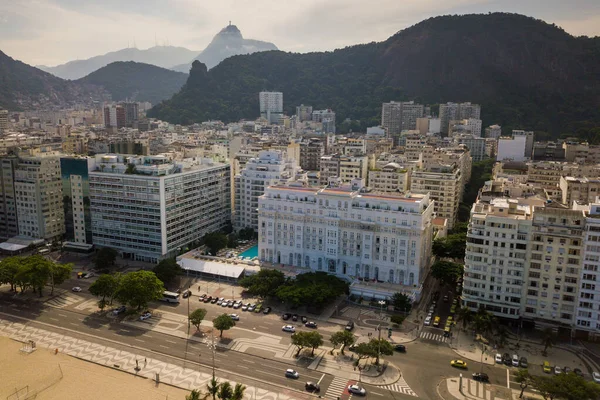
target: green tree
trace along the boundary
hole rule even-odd
[[[231,400],[243,400],[246,387],[243,385],[239,383],[237,383],[234,388]]]
[[[217,397],[221,400],[229,400],[232,398],[233,394],[233,389],[230,383],[226,381],[222,383],[221,383],[218,390]]]
[[[436,260],[431,268],[431,272],[432,276],[443,284],[456,285],[458,279],[463,276],[464,270],[464,266],[458,263],[448,261],[440,260]]]
[[[347,282],[335,276],[322,271],[298,274],[294,279],[287,279],[285,284],[278,288],[275,293],[277,298],[294,306],[307,305],[305,306],[320,308],[330,303],[342,294],[347,294],[349,290],[349,286]]]
[[[544,328],[541,344],[545,347],[542,353],[545,357],[547,354],[547,349],[552,347],[554,345],[555,341],[554,335],[551,328],[546,328],[545,330]]]
[[[239,285],[245,288],[249,294],[263,298],[274,295],[279,287],[281,287],[285,282],[285,275],[280,270],[265,269],[261,269],[258,273],[246,276],[239,280]]]
[[[368,344],[371,349],[372,354],[375,354],[376,360],[375,364],[379,366],[380,355],[394,355],[394,349],[390,342],[384,339],[371,339]]]
[[[123,304],[127,304],[138,310],[147,306],[149,302],[161,299],[165,290],[163,284],[152,271],[142,271],[128,272],[122,276],[115,296],[115,298]]]
[[[211,379],[207,384],[207,390],[209,395],[212,396],[213,400],[216,400],[216,396],[219,390],[220,385],[218,381],[213,374],[212,378]]]
[[[238,239],[236,234],[234,233],[232,233],[228,235],[228,239],[227,248],[236,248],[238,245]]]
[[[299,356],[302,349],[309,346],[308,340],[308,336],[307,336],[309,332],[297,332],[291,335],[291,341],[293,345],[297,347],[297,351],[296,356],[297,358]]]
[[[473,313],[472,312],[469,308],[465,306],[458,309],[455,316],[455,319],[458,324],[459,322],[461,326],[463,331],[467,328],[472,321],[473,317]]]
[[[95,282],[91,284],[89,290],[91,294],[97,297],[102,297],[98,303],[100,309],[103,310],[108,303],[112,304],[112,300],[113,300],[119,286],[120,274],[101,274]]]
[[[38,255],[23,258],[20,266],[16,275],[16,279],[21,287],[22,291],[26,290],[26,288],[31,287],[41,298],[43,295],[43,288],[47,283],[51,276],[53,266],[52,262],[43,257]]]
[[[50,281],[51,285],[51,294],[52,296],[55,286],[55,285],[59,285],[63,283],[68,279],[69,279],[72,273],[73,269],[73,263],[64,264],[52,262],[51,265]]]
[[[502,348],[507,344],[508,338],[508,332],[505,326],[501,325],[498,325],[496,329],[496,343],[498,348]]]
[[[494,325],[494,318],[492,314],[487,311],[483,308],[480,308],[475,314],[473,318],[473,323],[472,321],[473,328],[477,334],[482,335],[491,332]]]
[[[204,319],[207,313],[207,309],[200,308],[195,310],[189,315],[190,321],[192,325],[196,326],[197,330],[200,330],[200,327],[201,323]]]
[[[251,228],[242,228],[238,233],[238,235],[239,239],[244,240],[252,240],[256,238],[257,236],[256,232]]]
[[[516,372],[515,377],[515,381],[520,384],[521,390],[519,397],[520,398],[522,398],[525,389],[532,384],[533,380],[532,377],[526,369],[520,369]]]
[[[166,285],[172,282],[178,275],[182,273],[182,268],[179,266],[174,258],[168,258],[160,261],[153,269],[153,271],[156,275],[159,280],[160,280]]]
[[[336,332],[330,337],[330,341],[333,345],[335,347],[342,345],[341,349],[341,353],[344,354],[344,350],[346,346],[350,346],[354,344],[356,340],[355,336],[349,331],[345,330],[340,331]]]
[[[222,314],[213,319],[213,324],[214,328],[220,331],[220,337],[222,337],[223,333],[223,331],[228,330],[235,326],[235,321],[227,314]]]
[[[401,315],[392,315],[390,318],[390,322],[397,325],[401,325],[405,319],[405,316]]]
[[[377,350],[374,351],[370,344],[371,343],[362,342],[364,343],[359,343],[354,350],[354,352],[358,355],[359,359],[361,359],[371,357],[376,357],[377,355]]]
[[[219,251],[227,246],[228,242],[228,237],[223,233],[219,232],[207,233],[203,238],[203,242],[209,249],[210,255],[216,256]]]
[[[406,312],[408,313],[412,307],[412,302],[410,298],[410,297],[403,293],[397,292],[392,296],[392,297],[391,301],[394,307],[394,309]]]
[[[533,379],[532,386],[539,391],[542,396],[546,399],[577,400],[596,400],[600,395],[600,386],[594,382],[587,381],[573,373],[561,374],[550,377],[536,377]]]
[[[307,339],[307,347],[311,347],[312,351],[311,352],[311,356],[314,357],[314,350],[323,345],[324,341],[323,342],[323,337],[319,332],[315,331],[310,331],[312,332],[308,332]]]
[[[202,400],[201,392],[198,390],[193,390],[186,396],[186,400]]]
[[[116,263],[116,259],[118,254],[116,250],[108,247],[104,247],[99,249],[95,256],[95,268],[99,271],[106,271],[111,269],[115,267]]]
[[[129,163],[128,162],[125,172],[125,174],[135,174],[137,172],[135,164]]]
[[[19,269],[23,262],[23,257],[18,257],[8,257],[0,261],[0,284],[10,284],[11,288],[10,290],[13,291],[16,289],[17,279],[16,279]]]

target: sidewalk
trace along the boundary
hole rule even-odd
[[[438,387],[438,393],[446,400],[510,400],[513,395],[510,389],[496,385],[486,384],[469,379],[469,374],[463,373],[462,380],[460,377],[448,378],[442,381]],[[517,390],[517,398],[519,393]]]

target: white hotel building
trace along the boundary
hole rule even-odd
[[[259,257],[261,261],[307,268],[317,271],[324,271],[351,279],[372,280],[413,287],[420,286],[428,270],[431,253],[433,202],[427,194],[407,196],[366,192],[362,190],[363,180],[354,180],[352,186],[319,188],[304,187],[299,183],[268,187],[259,199]]]
[[[125,258],[154,263],[163,258],[175,256],[178,250],[199,239],[205,234],[222,229],[230,219],[230,166],[203,159],[186,159],[174,162],[163,156],[127,156],[111,154],[96,155],[97,170],[89,172],[90,207],[92,215],[92,238],[95,245],[115,248]],[[135,171],[127,170],[127,164],[134,164]]]

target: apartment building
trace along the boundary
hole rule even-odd
[[[8,130],[8,110],[4,110],[0,109],[0,133],[2,133]]]
[[[334,111],[330,109],[325,109],[323,110],[314,110],[312,113],[312,122],[322,123],[322,132],[326,134],[328,133],[335,134],[336,132],[336,115]]]
[[[301,105],[296,107],[296,114],[298,122],[311,121],[312,117],[312,113],[313,111],[312,106],[306,106],[302,104]]]
[[[104,124],[106,128],[114,128],[119,129],[126,126],[126,112],[124,107],[120,105],[108,105],[103,108],[103,112]]]
[[[449,132],[448,136],[452,137],[458,135],[467,133],[476,137],[479,138],[481,137],[482,125],[482,120],[473,118],[467,118],[469,119],[457,120],[451,120],[449,123]]]
[[[321,157],[320,168],[320,181],[321,185],[327,185],[332,177],[339,177],[344,182],[349,182],[354,179],[363,179],[366,181],[368,174],[368,157],[363,155],[348,156],[336,154],[333,155]]]
[[[470,102],[460,103],[455,103],[449,102],[445,104],[440,104],[439,109],[439,113],[441,129],[441,133],[448,136],[450,121],[455,120],[470,119],[468,118],[480,119],[481,107],[477,104],[471,104]]]
[[[399,134],[402,130],[412,130],[417,129],[417,119],[424,117],[424,106],[420,104],[415,104],[414,101],[404,102],[392,102],[382,104],[382,125],[386,131],[388,136]]]
[[[300,143],[300,155],[299,159],[301,168],[306,171],[319,171],[321,158],[325,152],[325,146],[322,140],[314,139],[309,139],[308,141],[304,141]]]
[[[259,100],[260,116],[271,124],[277,124],[283,116],[283,92],[259,92]]]
[[[460,134],[453,137],[455,145],[462,145],[466,146],[469,150],[472,158],[472,162],[480,162],[486,158],[486,138],[477,137],[471,134]]]
[[[0,239],[7,239],[19,235],[19,230],[17,214],[17,198],[14,185],[15,173],[19,159],[15,156],[5,156],[0,159]]]
[[[309,268],[355,279],[373,280],[406,286],[421,285],[428,271],[431,251],[433,204],[428,195],[407,196],[364,192],[358,179],[350,185],[339,187],[317,189],[295,184],[268,187],[259,199],[259,258],[263,261]]]
[[[98,246],[115,248],[124,258],[155,263],[162,259],[175,256],[178,250],[201,238],[208,233],[224,228],[231,218],[230,199],[230,165],[213,163],[212,160],[190,159],[175,162],[164,156],[132,156],[105,154],[94,156],[97,169],[89,172],[89,189],[93,244]]]
[[[582,259],[585,217],[582,210],[554,208],[548,207],[535,207],[533,216],[530,246],[529,270],[527,274],[527,288],[523,318],[536,320],[539,324],[565,324],[572,326],[575,322],[576,309],[579,293],[579,281],[582,270]]]
[[[501,137],[502,135],[501,126],[500,126],[496,124],[485,128],[485,137],[488,138],[497,139]]]
[[[579,294],[576,307],[576,324],[577,336],[593,340],[597,339],[600,334],[600,298],[597,287],[600,283],[600,204],[596,202],[590,204],[585,212],[585,226],[583,243],[584,247],[583,252],[583,265],[580,274]]]
[[[561,176],[560,178],[559,185],[561,193],[561,202],[569,207],[572,206],[574,201],[587,204],[595,202],[597,197],[600,196],[600,178],[591,178],[583,177],[579,178],[570,176]]]
[[[380,192],[397,192],[404,193],[409,189],[410,179],[409,171],[396,163],[390,163],[380,168],[370,169],[368,173],[368,185],[373,191]]]
[[[65,239],[70,242],[84,244],[92,244],[92,220],[90,207],[89,184],[89,171],[96,169],[96,159],[92,157],[64,157],[60,157],[61,176],[65,222]]]
[[[60,239],[65,232],[62,186],[61,185],[60,153],[52,152],[41,152],[34,150],[27,153],[19,153],[17,165],[13,169],[13,177],[19,235],[51,241]]]
[[[235,205],[234,226],[236,230],[247,228],[257,229],[258,225],[258,199],[264,192],[268,186],[287,182],[293,180],[299,169],[294,159],[286,159],[283,152],[275,150],[263,150],[259,152],[258,157],[252,158],[247,162],[244,168],[239,175],[236,175],[234,183],[235,193]]]

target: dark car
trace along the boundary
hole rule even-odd
[[[207,296],[207,294],[201,294],[203,295],[199,296],[199,301],[203,301]]]
[[[320,392],[320,387],[317,383],[311,382],[307,382],[305,385],[305,390],[312,392]]]
[[[191,291],[189,290],[184,290],[182,293],[182,297],[185,298],[187,298],[191,296]]]
[[[299,320],[298,319],[298,315],[297,314],[293,314],[292,316],[292,320],[295,321]]]
[[[203,300],[204,303],[208,303],[212,301],[212,296],[206,296]]]
[[[305,327],[311,328],[315,328],[315,329],[317,328],[317,324],[314,322],[310,321],[305,323]]]
[[[270,308],[272,307],[267,307],[263,310],[263,314],[265,314],[265,315],[270,313],[272,309]]]
[[[440,292],[438,291],[436,291],[433,295],[433,300],[436,301],[438,300],[440,296]]]
[[[443,297],[443,302],[447,303],[449,301],[449,297],[450,296],[446,295]]]
[[[401,352],[406,352],[406,347],[404,345],[400,344],[399,344],[394,347],[395,352],[396,351]]]
[[[124,306],[120,306],[112,311],[113,315],[118,315],[124,313],[126,311],[126,307]]]
[[[217,298],[219,297],[216,297],[212,298],[210,302],[212,303],[210,304],[214,304],[217,303],[219,299]]]
[[[308,321],[307,317],[305,316],[301,316],[300,319],[302,322],[302,323],[306,324]]]
[[[482,382],[489,382],[489,377],[486,373],[482,373],[478,372],[477,373],[473,373],[472,376],[473,380],[479,381]]]
[[[521,357],[519,361],[519,366],[522,368],[528,368],[528,361],[526,357]]]
[[[234,306],[235,302],[234,300],[230,300],[227,304],[228,309],[229,308],[232,308]]]
[[[289,313],[285,313],[282,315],[282,319],[284,320],[288,320],[291,316]]]
[[[584,377],[584,375],[582,371],[578,368],[575,368],[573,371],[573,373],[580,377]]]
[[[354,326],[354,322],[350,321],[346,324],[345,329],[345,330],[349,331],[353,330]]]
[[[509,353],[504,353],[502,357],[502,360],[504,364],[508,366],[512,366],[512,361],[511,357]]]

